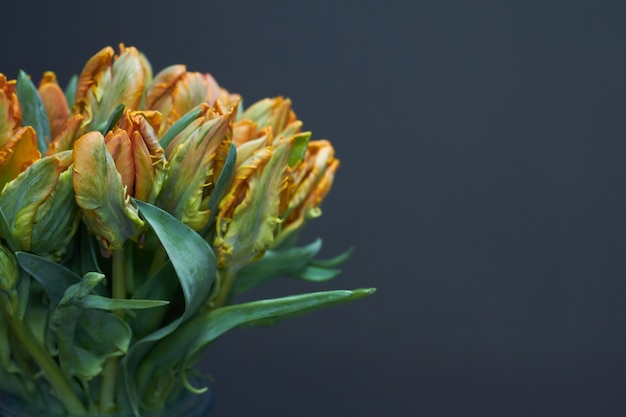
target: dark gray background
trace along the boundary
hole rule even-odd
[[[311,290],[376,286],[379,292],[370,299],[305,316],[269,329],[237,331],[222,338],[210,351],[205,364],[216,380],[216,417],[402,416],[626,416],[626,336],[624,331],[626,283],[626,136],[626,9],[618,2],[496,2],[492,3],[335,1],[193,2],[181,0],[125,3],[116,1],[36,5],[14,2],[2,5],[0,71],[14,77],[20,67],[37,77],[45,70],[55,70],[63,84],[99,48],[123,41],[146,52],[156,71],[171,63],[186,63],[191,70],[210,71],[224,87],[242,94],[248,104],[262,97],[281,94],[293,98],[297,113],[316,137],[332,139],[342,163],[334,189],[323,206],[325,215],[310,225],[305,239],[323,236],[328,257],[354,244],[358,249],[337,280],[320,286],[284,280],[259,289],[253,296],[275,296]]]

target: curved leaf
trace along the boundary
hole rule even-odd
[[[135,380],[139,363],[145,355],[156,342],[169,335],[197,311],[207,298],[216,276],[216,263],[215,256],[210,246],[201,236],[168,213],[148,203],[136,201],[141,214],[147,223],[157,236],[167,253],[180,283],[185,301],[185,309],[182,315],[165,326],[143,338],[134,344],[122,361],[125,371],[124,380],[129,400],[134,411],[138,412],[140,400],[140,390],[145,381]]]
[[[67,289],[73,285],[81,281],[81,278],[72,271],[57,263],[36,255],[24,252],[17,252],[16,257],[22,269],[26,271],[42,285],[50,301],[50,310],[53,311],[57,306],[63,297]]]
[[[226,332],[234,328],[273,324],[284,319],[308,312],[358,299],[373,293],[376,289],[368,288],[366,289],[329,291],[297,295],[274,299],[262,300],[219,308],[194,318],[182,326],[176,333],[169,336],[158,343],[148,356],[152,370],[155,374],[150,376],[157,381],[177,369],[183,371],[207,345]]]
[[[258,261],[249,264],[243,267],[238,273],[232,289],[232,294],[236,295],[248,290],[271,279],[292,274],[306,267],[307,263],[321,250],[322,244],[321,238],[305,246],[292,248],[280,251],[270,250]]]

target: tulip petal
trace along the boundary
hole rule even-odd
[[[85,124],[98,127],[104,124],[116,107],[122,104],[129,109],[136,109],[142,97],[144,88],[146,71],[144,62],[135,47],[122,47],[119,57],[111,64],[114,53],[112,48],[108,47],[103,49],[88,61],[79,78],[76,94],[74,112],[82,113],[85,119]]]
[[[16,177],[34,162],[41,158],[37,144],[36,133],[32,127],[27,126],[18,129],[5,146],[0,149],[0,190],[7,183]]]
[[[229,126],[234,115],[231,113],[208,120],[198,119],[192,123],[172,141],[166,150],[166,154],[171,153],[168,158],[169,164],[169,175],[157,200],[157,205],[178,218],[194,230],[201,230],[209,220],[208,199],[204,194],[204,190],[207,185],[212,174],[212,163],[215,158],[219,147],[225,140],[229,140]],[[198,122],[202,124],[190,132]]]
[[[130,202],[126,195],[121,176],[115,167],[115,163],[106,148],[103,136],[98,132],[90,132],[79,138],[76,142],[74,148],[73,183],[76,196],[76,202],[82,211],[83,219],[91,231],[96,234],[104,250],[109,251],[121,249],[126,239],[136,239],[143,230],[144,222],[139,218],[137,210]]]
[[[249,262],[262,256],[274,240],[274,231],[280,222],[279,211],[286,190],[287,170],[289,158],[293,144],[293,140],[284,140],[277,148],[267,147],[258,151],[237,169],[230,193],[221,202],[217,222],[217,234],[214,242],[219,267],[236,271]]]
[[[0,207],[4,213],[12,234],[17,241],[21,249],[27,251],[31,250],[31,231],[39,208],[54,190],[60,174],[63,169],[62,162],[58,157],[52,156],[38,160],[6,186],[0,196]]]
[[[16,129],[21,125],[21,110],[16,92],[16,80],[7,81],[6,77],[0,73],[0,148],[4,147],[5,145],[11,138]]]
[[[64,126],[68,118],[69,112],[69,108],[64,93],[57,83],[56,75],[52,72],[48,70],[44,75],[39,85],[38,91],[43,103],[49,121],[51,138],[55,138]]]
[[[31,251],[42,256],[52,255],[56,258],[60,257],[78,229],[80,221],[80,211],[76,204],[72,181],[72,170],[66,169],[59,177],[54,190],[39,208],[33,222],[32,233]]]
[[[48,148],[46,155],[50,155],[69,150],[73,148],[74,141],[78,138],[81,125],[83,121],[83,116],[80,114],[76,114],[67,121]]]

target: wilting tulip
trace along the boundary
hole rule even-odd
[[[200,230],[206,225],[210,217],[210,213],[208,209],[209,195],[209,188],[213,186],[216,178],[219,174],[219,158],[225,145],[229,144],[232,136],[230,125],[234,116],[232,112],[222,115],[216,113],[214,109],[208,109],[204,115],[196,119],[174,138],[165,151],[169,163],[168,174],[160,194],[157,199],[157,205],[170,213],[195,230]]]
[[[88,61],[79,77],[75,98],[74,113],[79,113],[83,115],[84,131],[98,129],[106,123],[114,109],[120,104],[124,104],[127,109],[137,109],[142,97],[145,84],[145,77],[150,71],[145,67],[146,61],[134,47],[125,47],[121,44],[119,57],[114,57],[114,50],[110,47],[104,48]]]
[[[29,126],[20,127],[21,121],[21,111],[16,92],[16,80],[7,81],[4,75],[0,73],[0,189],[1,191],[5,184],[22,172],[35,161],[42,157],[38,149],[36,134],[33,128]]]
[[[136,112],[126,111],[116,128],[107,133],[105,140],[106,148],[113,158],[118,171],[121,175],[127,194],[139,200],[153,203],[160,191],[164,180],[166,163],[163,149],[160,145],[155,132],[161,121],[160,113],[154,111]]]
[[[219,99],[224,112],[230,111],[238,102],[238,96],[230,94],[220,87],[212,76],[208,73],[188,72],[184,65],[174,65],[164,69],[156,75],[152,84],[148,89],[146,96],[146,108],[158,111],[164,116],[158,133],[163,134],[171,125],[195,107],[204,103],[214,106]]]
[[[66,247],[76,231],[79,221],[79,215],[78,208],[75,203],[71,179],[71,172],[68,168],[72,161],[72,152],[64,152],[59,154],[40,159],[13,180],[8,183],[0,195],[0,206],[7,220],[10,232],[21,250],[36,253],[43,256],[50,256],[57,258],[64,253]]]
[[[284,140],[276,147],[269,146],[258,150],[240,166],[236,170],[234,179],[227,194],[220,203],[214,244],[219,268],[235,272],[247,263],[262,256],[268,247],[273,243],[276,227],[281,222],[280,213],[284,210],[288,196],[288,163],[294,140]]]
[[[57,82],[56,76],[53,72],[49,71],[44,74],[39,86],[38,90],[49,121],[50,127],[51,138],[55,138],[65,125],[69,114],[69,110],[65,95]]]
[[[129,239],[137,239],[144,228],[144,223],[140,218],[136,208],[132,205],[128,196],[120,174],[117,170],[114,160],[106,148],[104,138],[99,132],[89,132],[78,139],[74,145],[73,160],[73,184],[77,203],[81,210],[83,219],[90,231],[97,236],[104,254],[108,255],[112,251],[121,249],[125,241]]]
[[[280,243],[293,232],[301,229],[306,220],[321,216],[319,206],[330,190],[333,182],[335,173],[339,166],[339,160],[334,157],[334,150],[330,142],[325,140],[310,141],[305,155],[305,159],[293,167],[288,206],[281,216],[284,220],[280,227],[280,231],[276,239],[276,244]]]

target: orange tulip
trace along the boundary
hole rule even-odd
[[[80,113],[84,116],[83,125],[84,131],[99,129],[107,122],[114,109],[120,104],[124,104],[127,109],[137,110],[143,94],[146,75],[150,73],[146,66],[146,61],[134,47],[125,47],[121,44],[119,57],[115,55],[112,47],[105,47],[88,61],[79,77],[75,98],[73,113]]]

